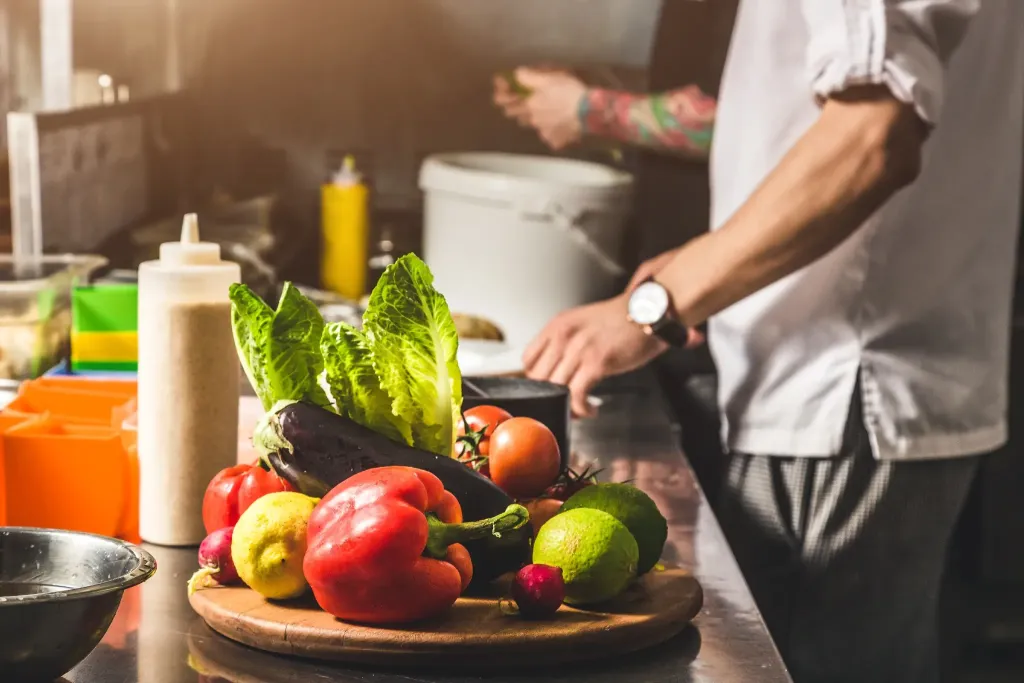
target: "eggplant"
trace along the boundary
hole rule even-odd
[[[254,434],[254,442],[264,463],[299,491],[313,497],[323,497],[335,486],[358,472],[378,467],[405,466],[426,470],[437,476],[460,503],[465,521],[476,521],[501,514],[514,501],[489,479],[455,459],[434,454],[399,443],[350,419],[315,405],[300,402],[289,404],[267,415]],[[530,560],[532,525],[528,524],[514,532],[465,544],[474,565],[474,583],[491,581],[510,571],[516,571]]]

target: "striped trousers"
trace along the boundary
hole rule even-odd
[[[874,460],[858,404],[855,400],[841,453],[832,459],[813,459],[729,454],[717,507],[720,521],[770,631],[796,683],[935,683],[939,682],[938,608],[947,548],[978,467],[979,457],[902,463]]]

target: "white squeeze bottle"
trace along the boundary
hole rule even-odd
[[[171,546],[198,545],[205,537],[201,511],[205,487],[219,470],[236,464],[240,383],[240,367],[233,339],[229,287],[241,279],[240,265],[222,260],[219,244],[200,242],[196,214],[185,215],[180,241],[161,244],[159,260],[142,263],[138,276],[138,344],[138,454],[140,465],[140,534],[146,542]]]

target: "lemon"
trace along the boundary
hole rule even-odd
[[[307,545],[307,528],[309,517],[319,500],[294,492],[278,492],[265,495],[255,501],[242,515],[234,528],[231,547],[232,560],[240,578],[246,585],[268,599],[283,600],[298,597],[309,587],[303,575],[303,561]]]
[[[583,488],[568,499],[561,509],[565,511],[581,508],[597,509],[609,513],[625,525],[637,541],[639,552],[638,574],[642,575],[650,571],[660,559],[667,539],[667,522],[652,499],[637,487],[623,483],[604,483]]]
[[[581,508],[557,514],[542,526],[535,539],[533,549],[533,563],[559,567],[562,571],[566,594],[565,602],[574,605],[586,605],[600,603],[614,598],[626,588],[636,575],[639,552],[636,541],[625,526],[613,516],[600,510]]]

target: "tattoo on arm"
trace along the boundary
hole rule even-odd
[[[710,148],[716,108],[716,100],[703,93],[697,86],[692,85],[681,89],[652,95],[644,95],[600,89],[589,89],[581,101],[579,115],[583,133],[647,147],[676,151],[692,156],[706,156]]]

